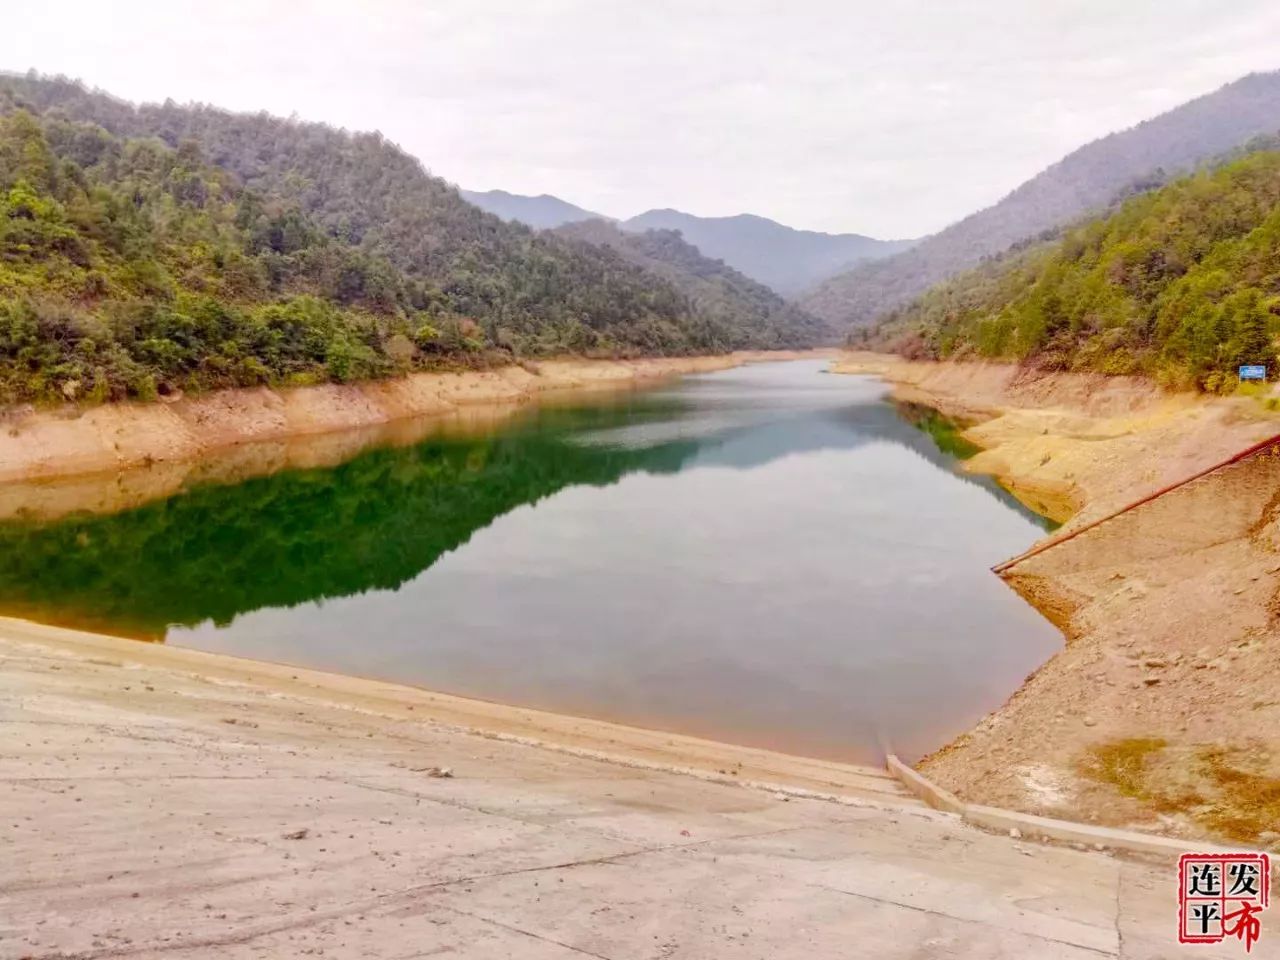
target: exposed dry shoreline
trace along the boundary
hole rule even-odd
[[[922,764],[930,775],[967,800],[1071,819],[1232,840],[1268,844],[1268,807],[1253,804],[1226,834],[1219,786],[1204,771],[1227,769],[1245,778],[1254,796],[1280,784],[1280,710],[1280,596],[1276,548],[1236,539],[1212,556],[1188,556],[1178,571],[1131,565],[1068,585],[1080,601],[1061,625],[1069,644],[998,711]],[[165,494],[195,479],[237,478],[280,468],[340,462],[366,443],[411,442],[435,430],[469,429],[475,422],[507,416],[534,397],[549,398],[564,390],[635,385],[653,378],[798,355],[739,354],[726,357],[607,363],[564,361],[476,374],[428,375],[387,383],[288,391],[239,391],[160,406],[100,408],[72,416],[29,414],[0,439],[0,475],[26,478],[0,487],[0,517],[20,511],[53,517],[71,509],[117,509]],[[1203,468],[1280,429],[1280,420],[1254,399],[1164,395],[1141,379],[1063,375],[1033,376],[1000,365],[911,363],[875,354],[845,354],[832,369],[877,374],[894,384],[896,394],[978,421],[965,435],[984,448],[967,468],[991,474],[1042,511],[1078,525]],[[583,721],[544,715],[528,733],[531,711],[485,704],[479,725],[576,749]],[[654,742],[626,746],[652,753],[643,761],[716,772],[736,766],[724,744],[669,750],[684,739],[648,733]],[[1145,742],[1140,784],[1086,773],[1103,751],[1132,740]],[[730,774],[780,780],[821,790],[824,778],[801,773],[806,762]],[[290,668],[253,665],[255,679]],[[111,484],[82,471],[110,471]],[[440,711],[448,698],[425,694]],[[1142,682],[1158,669],[1159,684]],[[1249,710],[1231,709],[1240,696]]]
[[[438,696],[413,689],[0,620],[0,814],[6,848],[0,878],[0,958],[229,958],[322,956],[329,960],[438,956],[554,960],[631,958],[781,960],[858,956],[1128,958],[1165,956],[1170,939],[1168,869],[1097,853],[1029,844],[982,832],[904,797],[883,773]],[[755,774],[801,780],[852,797],[845,803],[820,802],[799,792],[742,788]],[[524,739],[544,719],[554,725],[557,750],[533,747]],[[688,754],[702,778],[664,772],[662,766]],[[602,742],[613,763],[562,745]]]
[[[444,417],[483,406],[514,408],[538,397],[589,389],[626,388],[673,375],[720,370],[750,362],[823,355],[819,352],[739,352],[729,355],[606,361],[572,359],[544,361],[483,371],[452,373],[419,373],[389,380],[284,389],[238,389],[156,403],[109,404],[85,409],[71,405],[57,410],[9,409],[0,416],[0,482],[44,480],[163,464],[183,463],[242,444],[286,441],[301,437],[372,428],[413,418]]]
[[[1063,629],[1068,644],[1001,707],[971,731],[923,761],[922,770],[968,801],[1053,816],[1280,849],[1280,520],[1270,507],[1241,526],[1214,506],[1233,493],[1226,487],[1199,493],[1201,507],[1146,521],[1142,537],[1170,541],[1146,559],[1123,549],[1091,559],[1088,569],[1009,577],[1011,585]],[[896,393],[978,421],[965,435],[985,449],[966,464],[969,470],[991,474],[1020,497],[1074,529],[1209,467],[1280,431],[1280,418],[1255,398],[1168,395],[1143,379],[1026,372],[1008,365],[910,362],[874,354],[848,354],[833,369],[850,373],[874,373],[894,384]]]
[[[1031,505],[1069,526],[1086,522],[1222,460],[1257,441],[1280,432],[1280,414],[1268,412],[1255,398],[1219,398],[1187,393],[1169,394],[1143,378],[1026,371],[1009,364],[913,362],[875,353],[845,353],[832,365],[835,372],[876,374],[892,384],[897,397],[925,402],[951,415],[978,421],[964,435],[984,449],[965,464],[968,471],[992,475]]]
[[[398,722],[421,721],[455,734],[532,746],[589,759],[605,759],[620,766],[689,775],[736,786],[759,786],[793,795],[841,796],[852,802],[924,809],[919,803],[881,769],[779,753],[775,751],[465,697],[385,681],[215,653],[142,642],[0,616],[0,659],[7,647],[26,645],[77,660],[138,670],[177,671],[205,683],[233,687],[252,686],[282,698],[323,701],[326,706]],[[112,690],[103,692],[126,703],[131,699]],[[127,686],[119,693],[137,692]]]

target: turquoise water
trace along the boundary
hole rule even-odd
[[[205,484],[119,514],[0,524],[0,607],[187,646],[395,680],[473,696],[838,759],[874,760],[882,739],[909,757],[936,748],[1003,700],[1062,643],[1059,634],[988,571],[1041,536],[1046,524],[991,481],[958,473],[958,458],[971,451],[935,411],[892,406],[876,380],[826,374],[822,361],[795,361],[689,377],[662,388],[534,409],[483,432],[367,451],[334,468],[285,471],[237,483]]]

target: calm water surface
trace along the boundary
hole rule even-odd
[[[370,450],[335,468],[287,471],[234,484],[206,484],[120,514],[0,524],[0,608],[210,650],[403,681],[467,695],[834,758],[873,760],[881,737],[909,757],[937,747],[1005,699],[1061,643],[1058,633],[989,572],[989,566],[1023,549],[1044,532],[1044,524],[991,481],[958,473],[958,459],[972,452],[949,422],[925,408],[894,408],[874,379],[825,374],[825,361],[794,361],[691,377],[661,389],[532,410],[478,435],[438,437],[405,447]]]

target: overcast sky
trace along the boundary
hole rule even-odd
[[[897,237],[923,235],[988,204],[1081,143],[1149,117],[1253,70],[1280,69],[1280,4],[1273,0],[789,0],[367,0],[65,1],[24,5],[21,15],[6,17],[0,68],[67,74],[132,100],[199,100],[239,110],[265,110],[357,129],[377,129],[416,155],[435,173],[468,188],[551,194],[617,217],[667,205],[705,216],[753,212],[799,227]]]

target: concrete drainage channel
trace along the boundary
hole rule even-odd
[[[1008,833],[1014,837],[1052,841],[1174,860],[1184,853],[1222,853],[1259,852],[1240,848],[1230,848],[1189,840],[1182,840],[1130,831],[1071,822],[964,802],[948,791],[934,783],[890,753],[886,758],[886,769],[911,793],[934,809],[955,814],[968,823],[981,828]]]

